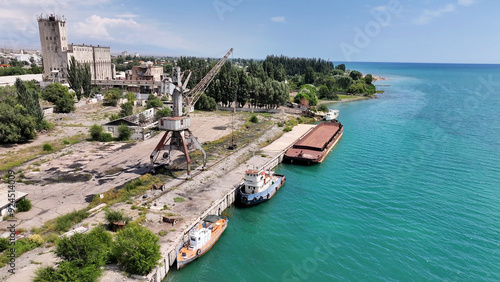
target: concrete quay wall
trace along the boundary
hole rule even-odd
[[[166,252],[163,252],[163,257],[159,266],[145,277],[136,277],[143,281],[156,282],[160,282],[165,278],[169,271],[170,267],[174,265],[179,250],[188,238],[188,234],[192,227],[194,226],[208,215],[213,214],[221,215],[223,211],[229,207],[235,202],[237,195],[237,186],[230,186],[225,194],[220,197],[210,205],[211,206],[198,216],[182,231],[181,235],[174,239],[169,245]],[[276,140],[262,149],[262,153],[269,157],[265,163],[259,166],[261,169],[270,170],[276,167],[283,159],[284,153],[299,139],[300,139],[315,127],[315,125],[298,125],[290,132],[284,134]],[[251,158],[263,158],[260,156],[255,156]]]

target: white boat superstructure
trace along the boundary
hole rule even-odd
[[[326,114],[325,119],[327,121],[335,120],[338,116],[339,114],[339,110],[336,110],[330,109],[328,113]]]

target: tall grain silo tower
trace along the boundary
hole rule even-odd
[[[68,64],[67,53],[68,48],[66,28],[66,20],[62,17],[53,15],[47,16],[42,15],[37,18],[39,27],[40,40],[42,49],[44,75],[49,77],[56,75],[62,80],[66,80],[67,76],[67,68]]]

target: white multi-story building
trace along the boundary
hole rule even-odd
[[[93,81],[94,80],[113,79],[110,49],[109,47],[86,45],[80,45],[68,44],[66,28],[66,21],[63,17],[51,15],[49,16],[39,16],[38,21],[43,60],[44,76],[50,77],[54,74],[58,74],[59,79],[63,81],[67,80],[68,67],[72,56],[80,63],[89,64]]]

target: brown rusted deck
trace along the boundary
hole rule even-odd
[[[284,155],[285,159],[292,161],[294,160],[308,163],[321,162],[342,135],[342,125],[338,122],[324,122],[319,124],[309,133],[303,138],[295,143]]]

